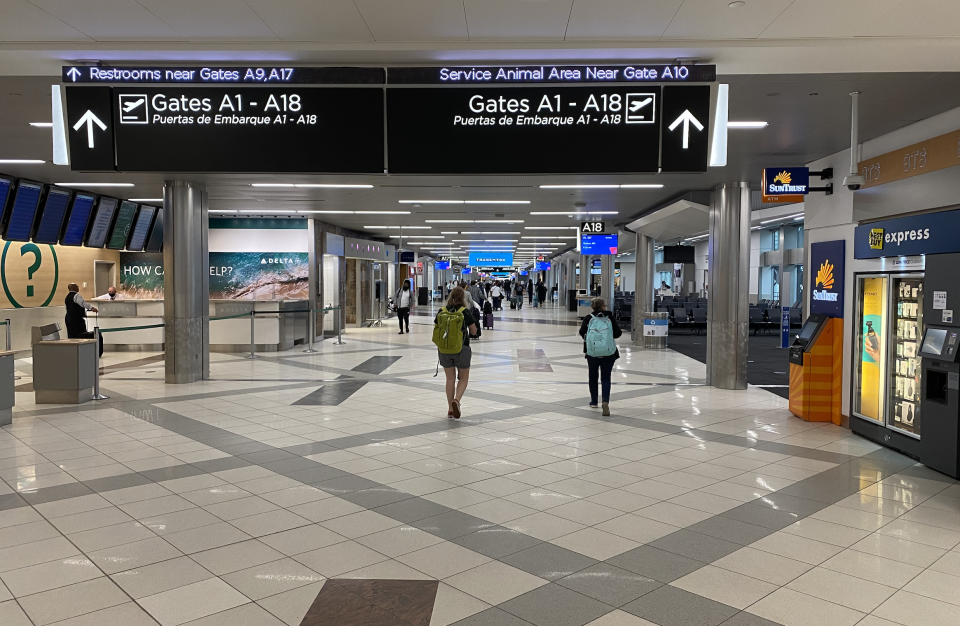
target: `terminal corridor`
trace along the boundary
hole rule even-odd
[[[26,381],[19,386],[13,424],[0,430],[0,624],[81,626],[345,626],[383,624],[406,626],[832,626],[951,626],[960,622],[960,488],[954,480],[832,424],[806,423],[787,412],[787,400],[760,388],[732,392],[705,386],[705,365],[674,351],[638,351],[624,334],[614,374],[610,418],[590,408],[577,317],[556,307],[498,311],[494,327],[473,343],[473,369],[459,421],[445,417],[444,380],[430,336],[435,309],[422,306],[411,313],[411,334],[397,335],[394,323],[346,332],[343,346],[322,340],[313,355],[298,347],[250,361],[237,354],[210,354],[212,380],[167,386],[157,353],[106,352],[101,385],[109,400],[74,406],[35,405]],[[29,376],[30,362],[18,361],[18,373]]]

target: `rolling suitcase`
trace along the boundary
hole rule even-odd
[[[510,302],[510,309],[512,310],[517,309],[517,304],[515,299],[511,299]]]
[[[484,329],[493,329],[494,322],[492,313],[486,313],[483,317],[483,325]]]

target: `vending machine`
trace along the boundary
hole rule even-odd
[[[919,272],[860,274],[856,275],[852,392],[851,413],[851,429],[857,433],[915,457],[920,455],[919,441],[922,435],[922,417],[920,407],[922,375],[920,344],[923,335],[924,311],[924,274]]]

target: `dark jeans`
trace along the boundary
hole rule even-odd
[[[409,333],[409,316],[410,308],[408,307],[406,308],[398,308],[398,311],[397,311],[400,329],[402,332],[404,329],[404,324],[406,324],[406,329]]]
[[[596,357],[586,356],[589,372],[589,387],[591,398],[590,404],[598,404],[598,379],[602,386],[602,402],[609,402],[611,387],[611,382],[612,370],[615,364],[615,359],[611,357]]]
[[[493,297],[493,309],[496,310],[500,309],[501,305],[501,298],[499,297]]]

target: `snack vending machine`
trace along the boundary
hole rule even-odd
[[[863,274],[856,277],[856,299],[853,360],[852,413],[851,427],[853,431],[914,456],[918,456],[922,424],[920,405],[922,374],[920,344],[923,334],[923,272],[896,274]]]

